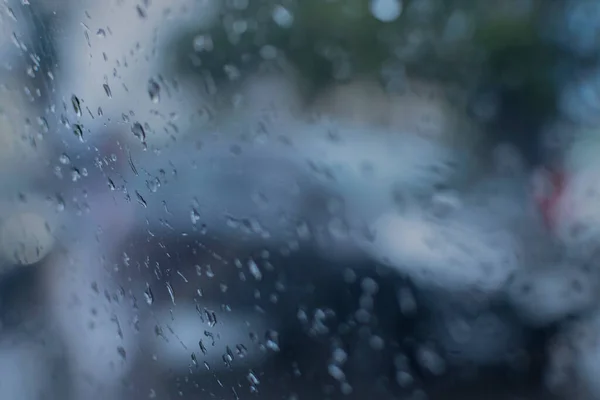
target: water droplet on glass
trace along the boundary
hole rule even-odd
[[[147,283],[146,288],[145,292],[144,290],[144,295],[146,302],[148,305],[152,305],[154,302],[154,296],[152,291],[149,285]]]
[[[351,385],[347,382],[343,382],[340,386],[340,390],[343,395],[350,395],[353,391],[353,389]]]
[[[265,335],[266,342],[265,344],[268,349],[273,351],[275,352],[279,352],[280,348],[278,342],[279,336],[278,332],[277,332],[273,330],[268,330]]]
[[[81,106],[80,101],[77,96],[73,95],[72,94],[71,100],[73,108],[78,118],[82,116]]]
[[[146,134],[144,129],[140,122],[135,122],[132,126],[131,130],[135,137],[136,136],[141,142],[145,142],[146,138]]]
[[[294,21],[294,17],[289,10],[284,7],[280,5],[276,5],[273,10],[272,17],[276,24],[283,28],[287,28],[291,27]]]
[[[206,51],[208,52],[213,50],[214,46],[212,38],[210,35],[199,35],[194,38],[193,45],[195,51],[200,52]]]
[[[160,85],[154,79],[150,79],[148,82],[148,89],[147,87],[148,93],[150,98],[153,103],[158,103],[160,100]]]
[[[194,208],[193,207],[190,214],[192,223],[195,225],[200,219],[201,218],[199,212]]]
[[[110,88],[108,84],[103,84],[103,88],[108,98],[112,98],[112,93]]]
[[[145,208],[147,208],[147,203],[146,201],[138,191],[136,191],[136,196],[138,203],[144,207]]]
[[[167,291],[168,291],[171,301],[173,305],[177,305],[175,303],[174,292],[172,287],[170,283],[168,282],[166,282]]]
[[[215,312],[207,309],[204,309],[204,312],[206,316],[208,323],[209,327],[214,327],[217,323],[217,318]]]
[[[96,34],[98,37],[103,38],[106,36],[106,33],[104,29],[99,29]]]
[[[254,260],[250,260],[248,263],[248,268],[253,277],[258,281],[262,280],[262,273]]]
[[[117,349],[118,354],[122,357],[123,360],[127,359],[126,358],[126,351],[123,346],[118,346]]]
[[[230,81],[235,81],[241,78],[241,71],[236,66],[231,64],[228,64],[223,67],[223,70],[227,76]]]
[[[433,349],[423,346],[418,349],[417,354],[417,360],[419,364],[422,367],[427,370],[432,374],[437,376],[441,375],[445,372],[446,368],[445,362],[440,355],[436,353]]]
[[[238,357],[243,358],[247,355],[248,351],[246,347],[244,345],[240,344],[236,345],[236,350]]]
[[[251,385],[259,385],[260,383],[259,379],[256,376],[252,370],[250,370],[247,376],[247,378]]]
[[[199,343],[199,347],[202,353],[205,355],[207,354],[207,350],[202,340],[200,340]]]
[[[57,211],[61,212],[65,210],[65,202],[61,195],[57,195],[56,198],[56,205]]]
[[[361,281],[361,288],[365,294],[372,295],[376,294],[378,292],[379,288],[378,284],[377,283],[374,279],[367,277]]]
[[[333,364],[329,364],[328,367],[328,372],[330,376],[336,380],[340,381],[344,381],[345,379],[345,374],[341,368],[337,365]]]
[[[160,187],[160,181],[158,178],[154,178],[147,181],[146,180],[146,185],[148,188],[152,193],[156,193]]]
[[[391,22],[397,19],[402,13],[403,5],[401,0],[371,0],[369,5],[369,9],[372,15],[377,19],[382,22]]]
[[[80,171],[76,168],[72,168],[71,173],[72,180],[73,182],[77,182],[81,177],[81,175]]]
[[[80,142],[84,142],[83,133],[83,129],[82,125],[78,124],[75,124],[73,127],[73,131],[75,135],[79,140]]]
[[[385,346],[385,344],[384,339],[377,335],[372,335],[369,340],[369,343],[372,349],[379,351],[383,350]]]
[[[9,17],[14,21],[17,21],[17,19],[14,12],[11,8],[7,6],[6,8],[6,12]]]
[[[347,361],[348,355],[344,350],[340,348],[336,348],[333,352],[332,357],[332,361],[338,365],[342,365]]]
[[[70,159],[68,155],[64,153],[59,157],[59,162],[64,165],[66,165],[70,164]]]
[[[139,5],[136,6],[137,13],[140,18],[145,19],[147,16],[146,11]]]

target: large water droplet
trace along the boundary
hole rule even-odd
[[[287,28],[291,27],[294,21],[294,17],[292,13],[287,9],[280,5],[274,7],[272,14],[272,17],[276,24],[283,28]]]
[[[193,207],[190,214],[192,223],[195,224],[199,221],[201,217],[200,216],[199,212],[194,208]]]
[[[250,260],[248,263],[248,267],[250,272],[254,278],[258,281],[262,280],[262,273],[254,260]]]
[[[154,79],[150,79],[148,82],[148,89],[147,87],[148,93],[150,98],[153,103],[158,103],[160,100],[160,91],[161,89],[159,84]]]
[[[265,335],[266,343],[266,347],[271,350],[277,352],[281,351],[278,342],[279,336],[278,332],[277,332],[273,330],[268,330]]]
[[[152,291],[149,285],[147,283],[146,289],[144,292],[144,296],[147,304],[151,306],[154,302],[154,296]]]
[[[70,164],[70,159],[68,155],[64,153],[59,157],[59,162],[64,165],[66,165]]]
[[[112,98],[112,93],[110,88],[108,84],[103,84],[103,88],[108,98]]]
[[[377,19],[383,22],[391,22],[395,20],[399,17],[402,12],[403,6],[401,0],[371,0],[369,7],[371,14]]]
[[[134,135],[135,136],[142,142],[146,142],[146,135],[145,131],[143,127],[140,122],[135,122],[132,126],[131,130]]]
[[[78,124],[75,124],[73,128],[73,131],[75,135],[79,140],[80,142],[84,142],[83,133],[83,129],[82,125]]]
[[[72,94],[71,100],[73,108],[78,118],[82,116],[81,105],[80,101],[77,96],[73,95]]]

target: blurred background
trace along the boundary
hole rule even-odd
[[[147,0],[1,0],[0,11],[0,398],[8,400],[67,399],[362,399],[369,395],[384,399],[600,399],[596,372],[600,370],[597,250],[600,240],[600,130],[600,2],[591,0]]]

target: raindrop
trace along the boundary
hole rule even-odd
[[[329,364],[328,367],[328,372],[330,376],[339,381],[344,381],[345,379],[345,374],[339,366],[334,364]]]
[[[237,346],[236,344],[236,350],[238,357],[243,358],[246,356],[248,351],[246,347],[242,344],[238,344]]]
[[[131,130],[134,135],[135,136],[143,143],[146,139],[146,135],[145,131],[143,127],[140,122],[135,122],[132,126]]]
[[[75,124],[73,130],[73,131],[75,135],[79,140],[80,142],[84,142],[83,133],[83,129],[82,125],[78,124]]]
[[[273,10],[272,17],[276,24],[283,28],[287,28],[291,27],[294,21],[294,17],[289,10],[284,7],[278,4]]]
[[[205,314],[207,318],[209,327],[214,327],[217,323],[217,318],[215,312],[207,309],[204,309]]]
[[[11,8],[7,6],[6,8],[6,12],[9,17],[15,21],[17,21],[17,19],[14,12]]]
[[[230,366],[234,359],[234,355],[228,345],[226,348],[226,352],[223,356],[223,360],[226,366]]]
[[[146,12],[141,6],[137,5],[136,8],[137,12],[139,17],[145,19],[147,16]]]
[[[71,100],[73,108],[78,118],[82,116],[81,106],[80,101],[77,96],[73,95],[72,94]]]
[[[146,302],[148,305],[152,305],[154,302],[154,295],[148,283],[146,286],[146,290],[144,291],[144,295]]]
[[[193,44],[194,50],[198,52],[202,52],[204,51],[209,52],[213,50],[214,46],[212,38],[210,35],[199,35],[194,38]]]
[[[190,214],[192,223],[195,225],[200,219],[201,218],[199,212],[194,208],[193,207]]]
[[[160,100],[160,89],[161,89],[158,83],[154,79],[150,79],[148,82],[147,90],[150,98],[153,103],[158,103]]]
[[[199,347],[203,354],[205,355],[207,354],[207,350],[202,340],[200,340],[199,343]]]
[[[108,98],[112,98],[112,93],[110,88],[108,84],[103,84],[104,91]]]
[[[123,346],[118,346],[117,349],[118,354],[125,360],[126,358],[126,351]]]
[[[207,265],[206,268],[206,276],[209,278],[214,278],[215,274],[210,265]]]
[[[305,222],[301,222],[297,225],[296,229],[297,235],[300,240],[306,240],[310,239],[311,235],[311,232],[309,227],[307,223]]]
[[[174,292],[172,287],[170,283],[168,282],[166,282],[167,291],[168,291],[171,301],[173,305],[177,305],[175,303]]]
[[[153,193],[156,193],[160,187],[161,185],[161,183],[159,179],[157,178],[152,179],[147,181],[147,186],[149,190]]]
[[[49,125],[45,117],[38,117],[37,121],[43,132],[44,133],[48,133],[50,128],[49,129]]]
[[[377,293],[379,289],[377,282],[371,278],[367,277],[368,278],[364,278],[361,282],[361,287],[364,293],[369,295],[373,295]]]
[[[346,395],[350,395],[352,393],[353,389],[351,385],[347,382],[343,382],[340,386],[340,391],[341,389],[342,394]]]
[[[408,387],[414,382],[414,378],[413,377],[409,372],[403,371],[398,371],[396,374],[396,381],[400,386],[404,388]]]
[[[136,196],[138,203],[144,207],[145,208],[147,208],[147,203],[140,193],[137,190],[136,192]]]
[[[259,385],[260,383],[259,379],[256,376],[252,370],[250,370],[247,376],[247,378],[251,385]]]
[[[348,354],[344,350],[340,348],[336,348],[333,352],[332,356],[332,360],[335,364],[340,365],[344,364],[347,360]]]
[[[98,37],[103,38],[106,36],[106,33],[104,29],[99,29],[96,34]]]
[[[234,81],[240,79],[241,75],[241,73],[239,69],[235,66],[231,64],[228,64],[223,67],[223,71],[225,72],[227,76],[230,81]]]
[[[371,13],[374,17],[382,22],[391,22],[395,20],[399,17],[402,12],[403,5],[401,0],[371,0],[369,7]]]
[[[59,158],[59,162],[64,165],[66,165],[70,164],[70,158],[67,154],[63,153]]]
[[[81,173],[80,172],[77,168],[73,168],[71,171],[71,175],[72,179],[73,182],[77,182],[81,177]]]
[[[266,343],[266,347],[270,350],[274,351],[275,352],[279,352],[280,348],[278,342],[279,336],[278,332],[277,332],[273,330],[268,330],[265,335]]]
[[[262,273],[254,260],[250,260],[248,263],[248,267],[250,272],[254,278],[258,281],[262,280]]]
[[[417,352],[417,360],[419,364],[422,367],[427,370],[432,374],[437,376],[441,375],[445,372],[446,368],[445,362],[433,349],[426,347],[421,347]]]
[[[65,210],[65,202],[63,198],[59,195],[57,195],[56,198],[56,205],[57,211],[61,212]]]
[[[369,339],[369,343],[372,349],[379,351],[384,349],[383,348],[385,347],[385,343],[383,339],[380,336],[374,335]]]

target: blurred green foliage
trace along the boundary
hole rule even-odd
[[[345,80],[357,75],[380,76],[383,65],[391,62],[402,65],[409,74],[457,82],[468,88],[476,88],[484,85],[519,95],[524,104],[530,104],[535,113],[545,114],[552,111],[556,99],[551,67],[561,55],[558,49],[542,41],[538,32],[542,5],[541,0],[527,2],[516,0],[502,0],[495,2],[483,2],[475,0],[403,0],[403,13],[395,21],[388,23],[377,20],[369,10],[370,0],[251,0],[243,1],[225,0],[220,19],[209,32],[190,32],[178,39],[174,46],[181,61],[178,73],[189,74],[210,72],[215,79],[227,79],[226,65],[234,66],[243,73],[256,68],[264,62],[263,52],[266,45],[278,49],[317,89],[332,80]],[[284,7],[293,17],[293,23],[288,27],[278,25],[273,18],[273,10],[278,6]],[[211,51],[194,52],[193,39],[199,35],[207,35],[212,39],[213,47]]]

